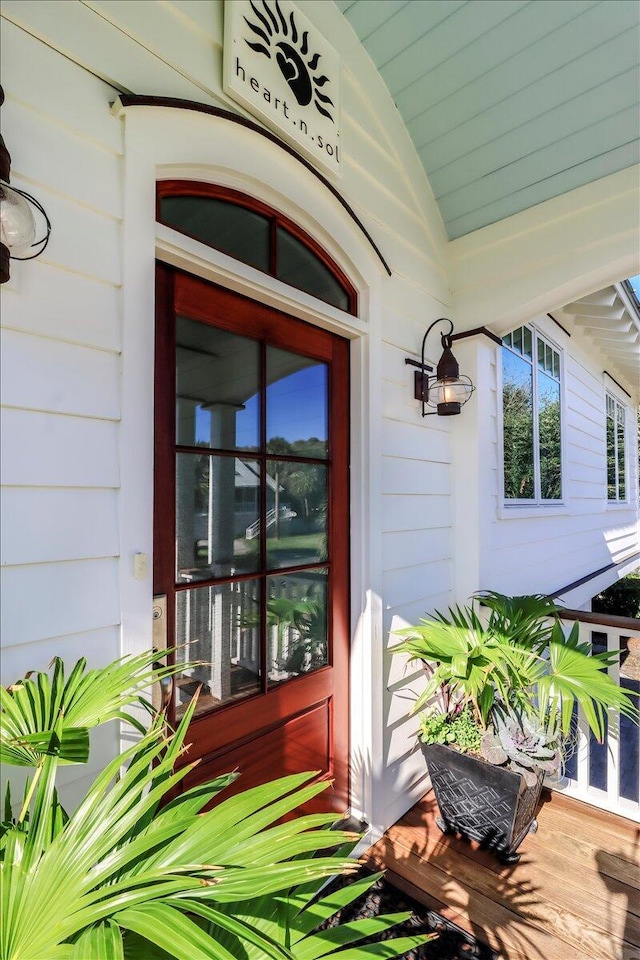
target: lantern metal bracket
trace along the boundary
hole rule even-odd
[[[467,401],[475,389],[469,377],[460,375],[457,362],[451,351],[454,326],[449,318],[440,317],[431,323],[425,333],[422,341],[420,363],[410,358],[405,358],[405,363],[419,368],[414,375],[414,397],[421,402],[421,417],[433,415],[448,416],[460,413],[461,408]],[[435,375],[429,376],[434,368],[425,362],[426,342],[431,331],[437,324],[448,324],[448,330],[440,335],[443,352],[437,366]],[[434,391],[439,398],[437,401],[429,397]],[[426,408],[435,406],[436,410]]]
[[[414,399],[421,401],[424,405],[428,391],[429,373],[433,372],[434,368],[430,365],[416,361],[411,358],[405,358],[405,364],[419,368],[414,372]],[[432,413],[423,413],[423,416],[437,415],[435,411]]]

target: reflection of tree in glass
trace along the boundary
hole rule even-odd
[[[275,664],[292,674],[299,674],[311,671],[326,663],[326,606],[323,599],[311,597],[313,587],[309,587],[303,600],[296,601],[281,597],[270,598],[267,602],[267,623],[278,630],[278,640]],[[288,637],[289,643],[285,642],[285,633],[292,626],[296,632]]]
[[[615,500],[617,495],[616,482],[615,432],[615,428],[613,420],[610,416],[607,416],[606,434],[607,442],[607,495],[609,500]]]
[[[543,499],[560,499],[562,494],[561,487],[561,455],[560,432],[560,405],[559,398],[541,403],[539,418],[540,467],[541,475],[541,495]]]
[[[326,473],[315,464],[279,461],[277,465],[278,481],[282,488],[285,497],[289,497],[296,512],[308,520],[315,517],[321,521],[326,515]],[[269,451],[280,456],[288,455],[321,458],[325,457],[325,442],[312,437],[307,440],[297,440],[292,443],[281,437],[275,437],[269,440]]]
[[[504,475],[504,483],[505,497],[509,499],[532,499],[534,495],[533,456],[533,420],[531,391],[529,387],[524,387],[505,379],[503,386]]]
[[[290,674],[296,675],[314,670],[326,664],[326,601],[324,590],[319,597],[314,585],[310,585],[302,598],[296,599],[275,595],[268,598],[266,604],[266,615],[267,629],[276,630],[276,640],[272,665],[278,670],[285,670]],[[260,613],[257,605],[255,610],[244,614],[240,625],[245,628],[258,626],[260,622]]]

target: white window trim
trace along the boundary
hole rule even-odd
[[[615,390],[606,385],[604,400],[604,415],[605,479],[605,497],[607,509],[616,509],[627,508],[630,502],[629,493],[629,452],[628,405],[618,394]],[[624,415],[624,483],[625,495],[623,499],[616,495],[615,499],[610,499],[608,493],[608,478],[607,474],[608,466],[607,459],[608,455],[607,446],[607,422],[608,418],[607,405],[607,398],[611,398],[615,406],[616,417],[614,421],[617,425],[617,408],[622,408]],[[618,494],[619,485],[617,449],[617,430],[614,434],[616,474],[616,494]]]
[[[560,360],[560,415],[561,433],[560,456],[561,480],[561,498],[552,500],[544,499],[538,496],[530,499],[507,499],[504,494],[505,485],[504,464],[504,424],[502,408],[503,380],[502,350],[509,347],[501,346],[498,367],[498,408],[497,412],[499,427],[499,469],[500,495],[498,512],[501,519],[519,518],[523,519],[549,513],[567,513],[566,494],[566,432],[565,371],[566,367],[564,351],[559,344],[536,324],[532,322],[526,322],[518,326],[530,328],[534,338],[534,350],[532,346],[532,359],[534,395],[533,439],[534,455],[534,491],[540,491],[539,431],[537,412],[537,349],[536,345],[538,337],[558,352]],[[519,356],[515,350],[514,355]]]

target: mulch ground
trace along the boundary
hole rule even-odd
[[[402,893],[381,877],[366,894],[341,911],[325,925],[329,926],[382,914],[410,911],[412,915],[405,923],[396,925],[391,931],[373,939],[389,939],[396,936],[405,936],[426,933],[438,934],[436,939],[404,955],[407,960],[499,960],[498,956],[488,946],[474,938],[432,910]],[[323,895],[331,889],[339,888],[347,882],[344,878],[336,878],[329,888],[325,888]],[[361,876],[368,873],[363,869]]]

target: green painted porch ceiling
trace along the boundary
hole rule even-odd
[[[335,0],[380,72],[404,120],[424,166],[451,240],[634,164],[640,160],[640,5],[634,0]]]

